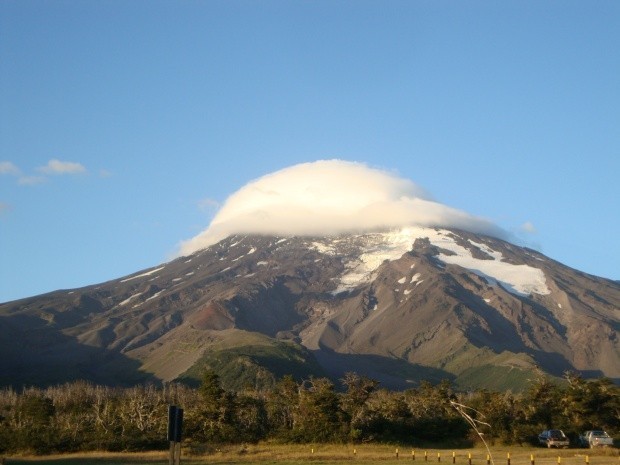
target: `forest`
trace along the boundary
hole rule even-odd
[[[167,435],[168,407],[172,404],[184,409],[183,446],[198,450],[206,445],[268,441],[283,443],[394,443],[417,445],[469,446],[480,440],[481,433],[486,441],[508,444],[535,444],[537,435],[546,428],[563,429],[574,445],[578,433],[590,429],[604,429],[613,436],[620,432],[620,388],[607,378],[587,380],[576,374],[566,373],[561,383],[553,382],[540,374],[523,393],[482,391],[456,392],[448,381],[433,385],[423,381],[417,387],[404,391],[390,391],[380,387],[377,381],[349,372],[336,384],[326,378],[295,379],[290,376],[283,377],[272,388],[260,390],[249,388],[233,391],[222,388],[218,374],[208,369],[196,389],[183,384],[147,385],[122,388],[101,386],[82,381],[44,388],[3,389],[0,393],[0,454],[23,452],[40,454],[95,450],[106,451],[138,451],[168,448]]]

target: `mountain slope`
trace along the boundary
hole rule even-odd
[[[1,385],[43,384],[81,377],[111,384],[129,384],[146,380],[195,379],[204,363],[231,374],[231,382],[245,370],[259,386],[282,374],[277,368],[283,366],[298,376],[328,374],[337,380],[345,371],[356,371],[378,379],[388,387],[405,388],[423,379],[438,381],[447,377],[462,387],[522,388],[534,368],[559,377],[566,370],[580,371],[587,377],[605,376],[620,380],[619,322],[620,318],[620,288],[619,283],[578,272],[533,251],[496,239],[456,230],[409,228],[391,232],[315,238],[294,237],[232,236],[202,251],[124,278],[80,289],[61,291],[0,305]]]

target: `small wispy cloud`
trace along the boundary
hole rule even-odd
[[[31,186],[41,184],[45,182],[47,178],[46,178],[42,176],[20,176],[18,180],[18,184],[24,186]]]
[[[520,230],[525,233],[531,234],[535,234],[537,231],[536,227],[534,226],[532,222],[528,221],[527,221],[520,226]]]
[[[213,199],[209,198],[204,198],[198,202],[198,207],[200,210],[207,211],[218,209],[220,205],[219,202]]]
[[[9,161],[0,161],[0,175],[8,175],[19,176],[21,172],[19,168],[13,163]]]
[[[77,174],[86,173],[86,168],[81,164],[76,162],[62,161],[56,159],[52,159],[44,166],[38,167],[36,170],[44,174],[51,175]]]
[[[0,176],[5,175],[13,176],[17,178],[17,184],[21,186],[34,186],[47,182],[50,176],[71,175],[78,175],[87,173],[88,171],[83,164],[77,162],[63,161],[56,159],[50,159],[47,164],[36,168],[34,174],[26,174],[14,163],[10,161],[0,161]],[[99,173],[102,178],[108,177],[113,174],[106,170],[102,169]]]

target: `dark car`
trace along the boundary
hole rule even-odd
[[[562,430],[554,429],[543,431],[538,437],[539,443],[548,447],[549,448],[554,447],[561,448],[568,448],[570,444],[569,440],[563,432]]]

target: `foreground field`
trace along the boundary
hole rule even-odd
[[[242,464],[281,465],[302,465],[309,462],[313,465],[335,464],[339,462],[362,462],[367,464],[381,462],[382,465],[403,465],[404,462],[421,464],[432,463],[469,465],[470,456],[472,465],[532,465],[532,457],[535,465],[563,464],[568,465],[620,465],[620,457],[617,449],[590,450],[586,449],[567,449],[553,450],[514,446],[491,447],[490,454],[484,447],[467,449],[414,449],[395,446],[375,445],[280,445],[261,444],[242,446],[229,446],[200,454],[190,455],[187,450],[183,450],[181,463],[187,465],[203,465],[211,463],[225,465]],[[162,465],[169,463],[167,452],[124,453],[109,453],[101,452],[39,457],[5,457],[5,465],[29,464],[38,465]]]

